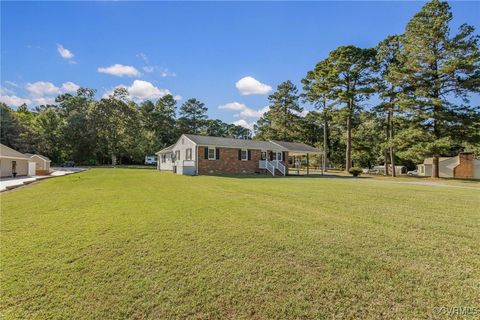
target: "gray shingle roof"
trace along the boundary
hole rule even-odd
[[[29,160],[30,158],[24,154],[17,151],[5,145],[1,144],[0,145],[0,159],[1,157],[12,158]]]
[[[229,138],[206,136],[187,134],[185,134],[186,137],[194,142],[199,145],[206,146],[214,146],[223,147],[238,148],[279,151],[288,151],[280,145],[276,145],[268,141],[263,141],[240,139]]]
[[[290,142],[272,140],[273,143],[281,146],[291,152],[304,152],[315,153],[319,153],[322,152],[318,149],[308,145],[302,143]]]
[[[301,153],[320,153],[322,152],[318,149],[302,143],[287,142],[281,141],[263,141],[239,139],[217,137],[186,134],[184,135],[198,145],[207,145],[223,147],[239,148],[254,149],[278,151],[285,151]]]
[[[51,161],[48,157],[38,154],[25,153],[25,155],[29,156],[31,158],[33,156],[37,156],[45,161]]]
[[[161,150],[156,153],[157,154],[167,153],[171,151],[175,144],[173,144]]]

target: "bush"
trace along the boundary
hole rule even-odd
[[[359,176],[362,172],[362,169],[358,167],[353,167],[349,169],[349,173],[351,174],[355,177]]]

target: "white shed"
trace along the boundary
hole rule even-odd
[[[4,145],[0,143],[0,177],[30,176],[35,176],[35,163],[26,155]]]
[[[36,175],[48,175],[50,172],[50,166],[51,160],[48,158],[42,155],[38,154],[32,154],[26,153],[25,155],[29,156],[31,160],[35,163],[35,169]]]

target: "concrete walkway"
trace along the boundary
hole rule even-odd
[[[47,176],[25,176],[14,178],[2,178],[0,181],[0,192],[6,191],[38,181],[51,178],[62,176],[79,172],[87,170],[84,168],[53,168],[51,174]]]

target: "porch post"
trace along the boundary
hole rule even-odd
[[[309,155],[307,152],[307,175],[309,175]]]

